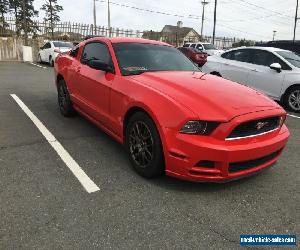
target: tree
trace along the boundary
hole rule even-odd
[[[244,40],[241,40],[238,42],[232,44],[232,47],[237,48],[235,47],[248,46],[252,46],[254,44],[253,41],[242,39]]]
[[[11,9],[15,18],[16,28],[16,32],[18,36],[20,35],[23,30],[23,34],[24,32],[25,45],[28,45],[28,33],[32,33],[35,34],[38,29],[38,28],[34,21],[33,20],[34,17],[38,15],[38,11],[35,10],[33,4],[33,0],[9,0]]]
[[[7,23],[5,21],[5,13],[6,15],[9,11],[9,1],[7,0],[0,0],[0,28],[6,29],[5,28],[7,27]]]
[[[28,33],[31,33],[36,34],[36,32],[38,29],[37,25],[36,24],[33,20],[34,17],[38,15],[38,11],[35,10],[33,5],[33,1],[35,0],[21,0],[21,6],[22,8],[20,10],[19,21],[21,30],[24,32],[25,44],[26,45],[28,45]]]
[[[57,0],[46,0],[46,1],[42,6],[41,10],[45,11],[45,19],[44,17],[45,22],[49,22],[50,26],[51,34],[53,40],[54,34],[54,32],[55,24],[60,21],[60,16],[57,14],[63,10],[63,7],[60,5],[58,5]]]
[[[9,5],[10,11],[11,11],[13,15],[15,20],[16,32],[17,36],[21,35],[20,34],[20,26],[18,22],[18,19],[19,11],[21,7],[21,5],[20,0],[9,0]]]

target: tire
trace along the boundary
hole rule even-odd
[[[297,86],[290,88],[285,94],[283,98],[283,103],[285,107],[289,110],[293,112],[300,113],[300,86]]]
[[[49,58],[49,63],[51,67],[54,67],[54,62],[51,56]]]
[[[146,178],[153,178],[162,175],[164,172],[164,161],[163,150],[161,140],[157,129],[154,122],[152,120],[146,113],[141,112],[137,112],[130,118],[125,131],[125,144],[129,157],[129,159],[135,171],[140,175]]]
[[[58,103],[60,111],[61,114],[65,117],[71,117],[75,115],[75,110],[74,110],[66,84],[64,80],[60,80],[58,83],[58,88],[57,86],[58,94]]]

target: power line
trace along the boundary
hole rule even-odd
[[[245,0],[239,0],[242,2],[248,5],[255,7],[259,9],[262,9],[266,11],[275,13],[281,16],[287,17],[290,18],[294,18],[291,16],[283,14],[280,12],[279,12],[265,8],[265,7],[254,4]]]
[[[151,9],[146,9],[133,6],[132,6],[125,4],[118,3],[114,2],[110,2],[110,4],[118,6],[123,7],[129,8],[137,10],[142,11],[153,13],[165,15],[171,16],[180,17],[184,18],[185,16],[177,14],[173,14],[165,12],[150,10]],[[96,0],[96,1],[104,3],[107,1],[104,0]],[[199,19],[198,17],[197,19]]]
[[[178,17],[192,19],[196,20],[200,20],[201,17],[199,16],[193,15],[189,15],[183,16],[185,15],[171,13],[159,11],[148,9],[138,7],[120,3],[118,3],[110,1],[110,4],[121,7],[123,7],[145,12],[163,15],[169,16],[173,16]],[[220,26],[231,30],[250,35],[263,38],[267,38],[267,36],[258,35],[258,34],[240,30],[231,26],[227,26],[223,24],[217,24]],[[104,0],[95,0],[98,2],[105,3],[108,1]],[[208,20],[212,21],[213,20],[207,19]]]
[[[254,18],[250,18],[248,19],[240,19],[226,20],[222,20],[222,22],[240,22],[253,21],[254,19]],[[276,14],[272,13],[274,14],[267,15],[256,17],[255,18],[255,20],[258,20],[268,18],[277,16],[279,14],[274,13]],[[285,11],[282,13],[286,12],[288,11]],[[287,10],[289,11],[292,9]]]

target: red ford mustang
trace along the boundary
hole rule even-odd
[[[149,178],[164,173],[168,175],[187,180],[220,182],[240,178],[255,173],[272,165],[277,161],[288,140],[289,132],[284,123],[287,114],[278,104],[254,90],[236,83],[214,76],[201,73],[197,67],[178,50],[167,44],[150,40],[118,38],[93,38],[81,43],[68,54],[59,56],[54,64],[60,111],[65,116],[71,116],[77,111],[125,146],[134,169],[141,175]]]

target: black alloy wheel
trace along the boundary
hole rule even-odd
[[[64,80],[60,80],[58,84],[58,102],[61,114],[66,117],[70,117],[74,115],[75,111],[74,111],[68,90]]]
[[[151,178],[160,175],[164,172],[164,162],[163,151],[159,134],[155,125],[151,118],[146,114],[142,112],[138,112],[133,115],[130,119],[128,124],[126,128],[126,146],[129,156],[129,158],[136,172],[142,176],[147,178]]]

